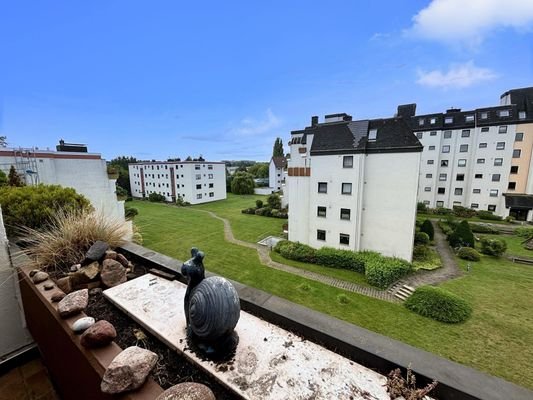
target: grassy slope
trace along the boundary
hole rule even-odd
[[[189,248],[196,245],[206,252],[206,269],[281,297],[421,348],[533,389],[533,373],[530,361],[533,357],[533,318],[530,312],[533,305],[533,299],[530,295],[533,289],[533,268],[484,257],[480,263],[473,263],[473,270],[467,275],[441,286],[465,298],[473,304],[474,312],[472,318],[465,323],[457,325],[448,325],[419,316],[407,310],[402,306],[347,292],[262,266],[254,250],[226,243],[223,238],[223,223],[207,215],[188,208],[181,209],[163,205],[137,201],[132,204],[139,209],[139,215],[135,219],[143,234],[145,246],[185,261],[189,257]],[[342,292],[350,299],[347,305],[340,304],[337,297]],[[253,230],[241,228],[239,235],[254,236]],[[308,292],[298,288],[303,281],[311,288]],[[224,209],[224,202],[211,204],[219,207]]]

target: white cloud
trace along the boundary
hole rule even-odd
[[[455,64],[450,67],[448,71],[444,72],[440,70],[426,71],[418,70],[418,78],[417,83],[423,86],[446,89],[451,88],[463,88],[471,86],[481,82],[489,81],[495,79],[497,76],[492,70],[475,66],[472,60],[463,64]]]
[[[413,18],[413,25],[406,33],[414,36],[432,40],[455,43],[462,43],[471,46],[479,45],[487,34],[496,29],[507,28],[513,28],[519,30],[530,30],[533,26],[533,0],[433,0],[427,7],[418,12]]]
[[[246,118],[241,121],[239,126],[232,130],[235,133],[241,136],[254,136],[262,134],[267,132],[280,126],[282,121],[274,114],[270,108],[266,110],[266,115],[264,119],[259,120],[251,118]]]

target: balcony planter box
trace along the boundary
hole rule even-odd
[[[31,267],[24,265],[23,257],[19,257],[14,262],[18,268],[21,295],[27,326],[37,344],[42,357],[57,391],[62,399],[90,400],[109,399],[140,400],[153,400],[164,390],[149,377],[145,383],[140,389],[119,395],[110,395],[101,392],[100,387],[101,380],[106,368],[122,349],[114,343],[99,349],[88,349],[81,346],[79,336],[73,333],[69,326],[76,320],[87,315],[82,313],[66,319],[60,318],[56,308],[58,303],[52,303],[50,299],[52,291],[44,291],[41,284],[35,285],[29,276]]]

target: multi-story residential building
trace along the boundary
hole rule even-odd
[[[291,132],[290,150],[291,154],[288,164],[289,212],[289,240],[304,243],[316,248],[327,246],[355,251],[374,250],[386,255],[399,257],[408,260],[412,260],[413,238],[415,227],[418,178],[422,146],[412,131],[407,119],[400,117],[396,118],[353,121],[348,114],[326,115],[324,123],[319,123],[318,117],[312,117],[311,126],[301,130]]]
[[[120,220],[124,222],[124,201],[118,201],[116,195],[116,180],[108,178],[106,161],[97,153],[88,153],[86,145],[69,144],[61,140],[56,151],[36,149],[6,148],[0,149],[0,167],[7,175],[11,166],[14,166],[27,185],[42,183],[47,184],[54,184],[72,188],[87,198],[96,210]]]
[[[269,187],[276,191],[280,191],[285,183],[286,177],[287,159],[283,156],[276,157],[272,157],[269,166]]]
[[[174,202],[179,198],[192,204],[196,204],[225,199],[226,195],[226,170],[225,163],[221,162],[191,161],[180,161],[162,162],[157,161],[153,162],[141,162],[129,164],[129,173],[132,196],[138,198],[148,197],[152,193],[162,194],[168,202]]]
[[[533,161],[531,156],[533,148],[533,88],[510,90],[502,95],[498,106],[481,108],[465,111],[458,109],[450,109],[443,113],[415,115],[416,103],[398,107],[398,114],[410,118],[413,131],[424,146],[420,168],[418,195],[419,201],[430,207],[444,207],[463,206],[478,210],[487,210],[504,217],[510,215],[519,220],[532,220],[533,198]]]

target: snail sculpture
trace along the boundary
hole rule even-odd
[[[191,253],[192,257],[182,265],[181,272],[187,279],[188,284],[184,301],[184,310],[188,329],[200,340],[213,343],[231,335],[239,319],[240,313],[240,306],[238,294],[232,284],[227,280],[221,277],[213,277],[205,278],[205,271],[203,263],[204,253],[193,247]]]

